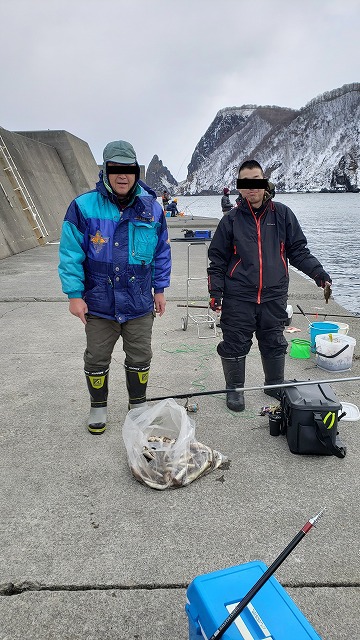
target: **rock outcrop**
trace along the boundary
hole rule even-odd
[[[159,158],[157,155],[154,155],[148,166],[145,177],[145,183],[149,186],[160,196],[165,189],[172,193],[173,193],[178,184],[177,182],[168,169]]]

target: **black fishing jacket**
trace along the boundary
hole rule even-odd
[[[289,282],[288,263],[312,278],[323,268],[319,261],[312,255],[307,247],[307,240],[294,213],[285,205],[268,199],[259,210],[254,211],[247,200],[241,200],[238,205],[220,220],[209,247],[208,287],[211,297],[220,298],[225,296],[258,303],[266,302],[287,295]]]
[[[222,212],[226,212],[230,211],[233,207],[233,206],[230,200],[229,196],[224,194],[221,199],[221,206]]]

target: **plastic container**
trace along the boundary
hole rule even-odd
[[[360,413],[359,409],[356,404],[341,402],[342,407],[339,411],[339,415],[340,414],[344,412],[347,414],[340,419],[343,421],[356,421],[360,420]]]
[[[323,369],[331,371],[345,371],[351,369],[354,350],[357,341],[352,337],[337,333],[338,334],[323,334],[317,335],[315,339],[316,345],[316,362],[317,366]]]
[[[279,436],[281,432],[282,421],[282,417],[281,414],[269,414],[269,432],[271,436]]]
[[[316,322],[310,323],[309,327],[311,347],[311,350],[314,354],[315,350],[315,339],[317,335],[332,333],[337,333],[339,330],[339,325],[334,323],[326,322]]]
[[[310,341],[306,340],[298,339],[291,340],[290,357],[296,359],[306,359],[310,358],[311,352],[310,345]]]
[[[207,230],[203,229],[205,230],[195,230],[194,237],[199,238],[210,239],[211,237],[211,230]]]
[[[292,305],[287,305],[286,310],[287,315],[287,319],[285,323],[286,326],[290,326],[293,315],[293,309]]]
[[[349,330],[349,325],[345,323],[338,322],[334,324],[337,324],[339,328],[338,333],[345,335],[347,335]]]
[[[187,603],[185,607],[189,623],[189,640],[203,640],[211,637],[240,601],[256,583],[265,572],[267,567],[263,562],[255,561],[196,577],[187,588]],[[256,594],[248,605],[227,630],[223,636],[224,640],[262,640],[266,639],[283,640],[322,640],[276,578],[272,575]]]

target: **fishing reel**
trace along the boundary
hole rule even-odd
[[[192,413],[196,413],[198,410],[198,404],[195,402],[189,402],[189,399],[187,399],[186,402],[185,407],[184,407],[186,411]]]

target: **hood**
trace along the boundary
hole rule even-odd
[[[136,187],[134,192],[133,197],[129,204],[131,204],[137,196],[141,199],[146,198],[157,199],[156,193],[146,184],[140,180],[133,186]],[[96,190],[104,196],[109,198],[111,202],[118,204],[118,199],[116,195],[111,188],[105,182],[103,174],[103,169],[99,173],[99,180],[96,185]]]
[[[271,182],[268,179],[268,186],[269,188],[265,190],[265,192],[263,202],[264,203],[268,200],[274,198],[275,196],[275,185]]]

